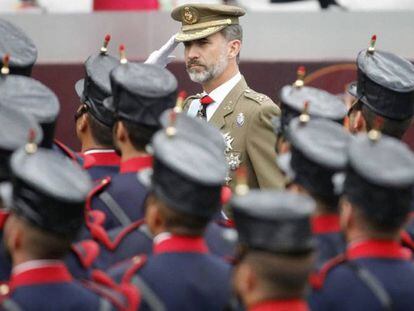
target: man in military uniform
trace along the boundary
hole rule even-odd
[[[149,174],[140,173],[140,179],[150,187],[151,192],[147,200],[145,220],[154,238],[152,256],[135,258],[126,264],[112,271],[116,279],[133,284],[142,290],[142,303],[139,310],[222,310],[226,305],[230,297],[229,279],[230,275],[230,267],[217,257],[210,254],[203,236],[208,223],[219,210],[221,189],[225,181],[227,170],[224,154],[224,143],[218,144],[209,138],[219,135],[219,131],[207,123],[189,117],[184,114],[169,112],[169,125],[164,129],[156,133],[152,141],[154,153],[154,161],[152,178]]]
[[[341,231],[338,212],[339,197],[342,193],[342,186],[347,160],[346,152],[352,136],[342,126],[331,121],[322,119],[310,120],[308,115],[303,114],[298,118],[293,119],[289,124],[288,135],[291,146],[289,154],[289,167],[293,178],[292,183],[288,188],[292,191],[310,195],[316,201],[316,208],[315,213],[312,217],[312,231],[316,238],[317,246],[317,267],[321,267],[325,262],[343,252],[345,248],[345,240]]]
[[[414,304],[414,297],[411,290],[414,285],[414,268],[411,251],[400,246],[400,233],[409,216],[414,182],[414,155],[406,145],[395,139],[382,134],[377,130],[372,130],[367,134],[360,134],[351,142],[348,154],[348,163],[343,197],[340,208],[340,217],[348,243],[346,252],[325,265],[317,276],[311,278],[314,290],[310,300],[311,307],[316,310],[410,310]]]
[[[90,209],[103,211],[107,217],[104,226],[107,230],[119,226],[126,226],[144,217],[144,202],[148,193],[146,188],[136,177],[138,172],[152,167],[152,157],[148,150],[148,146],[154,133],[161,127],[159,119],[162,112],[175,106],[177,90],[177,81],[170,71],[155,65],[126,62],[115,68],[110,74],[113,97],[104,100],[104,105],[113,113],[115,120],[113,131],[114,135],[114,141],[121,154],[120,172],[109,179],[105,179],[93,192],[92,203]],[[120,61],[125,62],[125,57]]]
[[[112,127],[115,121],[113,113],[104,107],[103,100],[111,95],[111,88],[109,76],[111,70],[119,65],[119,60],[108,53],[108,45],[111,37],[108,34],[105,38],[104,43],[99,53],[91,55],[85,63],[85,78],[78,81],[75,86],[76,91],[80,99],[81,104],[78,109],[75,116],[76,124],[76,133],[81,143],[81,153],[84,158],[83,166],[91,176],[93,180],[97,180],[107,176],[111,176],[119,172],[120,156],[115,152],[112,131]]]
[[[349,112],[350,118],[350,128],[352,132],[368,131],[376,126],[380,126],[383,133],[401,139],[412,124],[414,113],[414,65],[409,61],[395,54],[375,49],[376,36],[372,38],[370,47],[360,52],[357,57],[358,75],[358,80],[350,85],[348,92],[355,97],[355,101]],[[414,238],[414,222],[410,221],[407,226],[407,230],[413,240]],[[412,210],[414,210],[414,198],[412,204]]]
[[[0,286],[2,308],[17,310],[45,310],[49,309],[70,310],[110,310],[115,309],[115,305],[120,308],[127,308],[129,300],[122,296],[122,288],[112,290],[91,282],[85,286],[74,280],[62,260],[65,254],[69,251],[71,243],[84,221],[84,203],[92,184],[90,178],[79,166],[63,156],[53,151],[37,147],[32,137],[29,143],[15,152],[12,157],[10,163],[13,179],[13,197],[11,207],[11,213],[6,223],[4,231],[4,243],[11,256],[13,268],[9,283]],[[135,290],[135,298],[129,297],[132,301],[139,296]],[[128,293],[133,293],[129,287]],[[100,297],[104,292],[106,297]]]
[[[228,181],[230,182],[235,170],[243,163],[248,168],[249,176],[249,186],[256,188],[280,188],[284,186],[284,180],[274,160],[275,156],[274,146],[275,138],[272,132],[271,118],[279,114],[280,110],[269,98],[250,89],[238,69],[239,55],[242,42],[242,29],[239,23],[239,17],[245,14],[244,10],[237,7],[220,5],[187,4],[176,8],[172,12],[172,18],[182,23],[181,32],[176,35],[176,41],[184,42],[186,68],[191,80],[202,85],[203,93],[188,98],[184,104],[184,108],[190,116],[203,118],[218,128],[224,136],[227,145],[226,156],[231,170]]]
[[[305,195],[284,192],[252,190],[246,194],[242,193],[234,197],[231,202],[234,212],[234,218],[239,237],[240,248],[233,274],[233,287],[247,310],[256,311],[276,310],[287,311],[309,311],[305,299],[305,291],[309,275],[313,267],[313,240],[311,232],[310,217],[314,210],[314,203],[312,199]]]
[[[0,176],[0,282],[8,280],[10,275],[11,267],[10,259],[7,253],[2,239],[3,235],[4,226],[9,215],[12,192],[11,179],[12,178],[10,166],[9,164],[12,153],[17,149],[25,145],[30,134],[34,136],[35,143],[39,143],[42,139],[42,131],[40,127],[34,119],[14,109],[6,107],[2,107],[0,117]]]

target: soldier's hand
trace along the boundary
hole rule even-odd
[[[154,64],[160,67],[164,68],[176,57],[172,55],[171,54],[179,43],[175,39],[176,34],[175,34],[158,50],[156,50],[150,54],[145,63],[150,64]]]

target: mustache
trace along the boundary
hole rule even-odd
[[[195,66],[195,65],[199,66],[206,67],[205,65],[200,62],[196,60],[189,60],[186,65],[186,66],[188,70],[191,66]]]

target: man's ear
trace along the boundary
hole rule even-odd
[[[256,275],[250,265],[246,263],[242,262],[237,265],[237,266],[235,270],[235,274],[233,279],[234,285],[235,288],[238,294],[242,297],[246,297],[247,294],[252,293],[255,288],[256,290],[257,284],[257,279]]]
[[[89,117],[86,112],[79,117],[79,118],[76,124],[77,130],[78,132],[83,133],[88,129],[89,125]]]
[[[114,128],[115,136],[116,140],[120,142],[126,142],[129,138],[127,128],[126,130],[125,126],[122,121],[118,121],[115,126]]]
[[[16,251],[20,250],[23,244],[23,238],[24,232],[23,228],[20,223],[14,215],[10,215],[7,220],[5,225],[4,232],[4,241],[6,245],[5,245],[9,252],[12,254]]]
[[[233,59],[231,58],[236,58],[240,52],[241,46],[241,41],[239,40],[233,40],[228,42],[228,58]]]
[[[150,195],[146,202],[145,216],[145,220],[147,225],[151,232],[151,233],[155,235],[162,232],[165,228],[165,220],[158,206],[157,207],[156,199],[152,196]]]
[[[343,196],[340,200],[339,207],[340,222],[341,228],[344,231],[355,223],[355,213],[354,209],[352,205],[347,199],[347,198]]]
[[[351,125],[351,132],[356,133],[362,132],[366,132],[366,122],[362,114],[362,112],[363,111],[359,110],[355,112],[355,114],[354,119]]]

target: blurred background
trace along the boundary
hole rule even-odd
[[[351,100],[345,92],[347,84],[356,79],[355,59],[359,51],[367,47],[373,34],[377,35],[377,49],[393,52],[414,61],[414,0],[236,0],[232,1],[206,0],[202,1],[172,0],[0,0],[0,17],[9,20],[21,28],[33,39],[39,51],[37,63],[33,71],[33,77],[40,80],[55,91],[61,102],[61,113],[56,136],[72,147],[78,147],[74,131],[73,115],[79,103],[73,84],[84,75],[83,63],[89,55],[98,51],[106,34],[111,34],[112,38],[109,48],[109,52],[116,55],[119,44],[125,44],[127,56],[130,60],[143,61],[154,50],[159,48],[172,35],[179,30],[180,25],[169,17],[173,7],[186,3],[219,3],[232,4],[244,7],[248,13],[240,20],[244,30],[244,39],[241,57],[241,70],[252,88],[264,93],[276,100],[278,91],[283,85],[292,83],[296,78],[297,66],[305,65],[307,72],[306,84],[326,90],[343,97],[345,101]],[[174,53],[176,60],[167,67],[178,77],[181,90],[185,90],[190,94],[200,92],[199,86],[189,80],[183,65],[183,49],[180,45]],[[405,139],[414,150],[414,131],[412,127]]]

